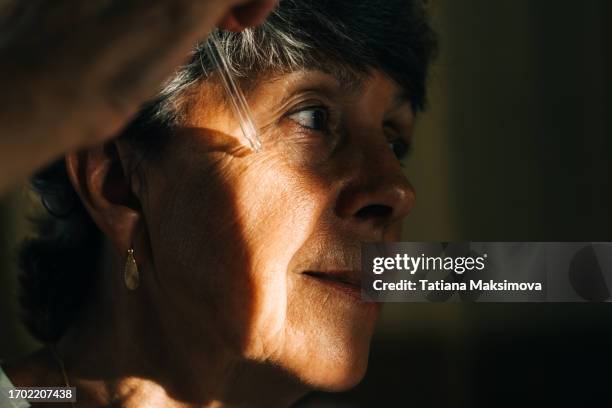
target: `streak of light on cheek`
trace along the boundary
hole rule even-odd
[[[279,157],[270,152],[263,152],[257,162],[251,163],[235,182],[240,218],[239,222],[249,255],[251,265],[253,286],[258,289],[253,294],[255,306],[258,312],[254,313],[261,326],[273,333],[281,333],[285,324],[288,299],[292,297],[293,284],[288,274],[288,266],[294,254],[312,232],[321,207],[308,191],[303,187],[304,179],[284,165]]]
[[[321,202],[317,198],[315,192],[308,188],[308,177],[293,170],[284,165],[277,155],[273,157],[252,165],[236,183],[239,206],[245,210],[241,212],[241,223],[244,227],[245,235],[248,241],[256,251],[256,257],[268,261],[274,258],[282,267],[286,267],[291,257],[303,243],[312,232],[321,211]]]

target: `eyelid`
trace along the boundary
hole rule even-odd
[[[391,121],[384,121],[383,124],[383,128],[388,141],[394,141],[400,139],[404,140],[405,142],[409,144],[412,138],[412,129],[404,129],[401,125],[399,126],[395,123]],[[388,135],[390,131],[391,135]]]
[[[341,115],[340,110],[320,99],[308,99],[300,102],[296,104],[285,113],[280,119],[283,120],[287,119],[292,121],[289,117],[294,114],[308,110],[314,110],[319,109],[324,110],[326,115],[327,129],[328,132],[333,132],[337,130],[341,122]]]
[[[331,110],[329,106],[320,99],[314,98],[302,98],[306,95],[296,95],[296,97],[289,99],[280,107],[275,110],[272,117],[273,119],[266,125],[262,128],[262,132],[267,132],[267,130],[276,124],[276,126],[287,120],[291,120],[289,117],[294,114],[310,109],[325,109],[329,122],[331,115]]]
[[[288,117],[301,112],[309,110],[315,110],[319,109],[327,111],[329,111],[329,107],[320,104],[316,105],[306,105],[293,108],[289,111],[284,114],[284,116]]]
[[[399,163],[401,167],[404,167],[405,162],[412,154],[413,149],[413,145],[411,141],[401,138],[396,139],[388,141],[391,150],[394,155]],[[394,145],[397,142],[401,142],[402,146],[399,147],[400,151],[397,151]]]
[[[282,102],[282,104],[278,105],[275,110],[275,115],[282,117],[308,107],[313,107],[320,106],[328,108],[335,105],[334,102],[334,98],[327,95],[323,92],[311,89],[303,90],[293,95]]]
[[[412,123],[407,129],[403,129],[405,126],[399,125],[392,120],[387,120],[383,122],[383,129],[392,129],[385,131],[385,135],[388,143],[393,144],[399,142],[404,143],[404,151],[399,156],[395,155],[402,165],[402,161],[406,159],[410,156],[413,149],[412,137],[413,129]],[[389,132],[392,133],[390,136]]]
[[[404,111],[404,108],[399,108],[387,113],[384,118],[382,123],[384,129],[390,129],[394,135],[394,136],[403,138],[407,143],[411,143],[412,137],[414,133],[415,123],[415,118],[410,104],[403,104],[400,106],[408,106],[409,111],[410,113]]]
[[[284,115],[286,115],[300,111],[309,108],[315,108],[320,107],[328,109],[334,105],[333,101],[323,95],[311,91],[301,94],[296,95],[285,103],[281,108],[281,112],[285,112]]]

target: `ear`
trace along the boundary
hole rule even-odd
[[[100,229],[109,239],[119,254],[123,255],[135,244],[136,237],[141,235],[144,224],[140,202],[134,192],[131,175],[127,173],[128,163],[123,163],[116,142],[110,142],[106,144],[67,154],[65,160],[68,175],[75,189],[89,214]]]

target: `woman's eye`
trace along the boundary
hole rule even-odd
[[[402,139],[397,139],[395,140],[389,141],[389,146],[399,160],[406,158],[410,152],[410,144],[406,140]]]
[[[289,115],[288,118],[292,120],[301,126],[310,129],[318,131],[323,131],[327,130],[328,120],[328,112],[326,108],[320,107],[314,108],[309,108],[298,111]]]

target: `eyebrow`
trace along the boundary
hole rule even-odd
[[[300,71],[306,76],[300,79],[296,83],[289,86],[287,94],[277,102],[278,105],[282,105],[292,98],[292,96],[298,93],[312,91],[319,91],[330,95],[334,94],[338,94],[350,97],[354,95],[358,95],[363,88],[363,80],[358,77],[356,73],[340,72],[346,70],[338,70],[334,72],[325,71],[320,69],[314,69],[310,70],[304,70]],[[317,76],[321,75],[323,80],[314,87],[311,82],[312,80],[311,75]],[[270,83],[282,78],[282,75],[270,79]],[[294,73],[300,72],[296,70]]]
[[[411,109],[412,107],[412,99],[409,93],[405,90],[401,90],[395,94],[391,105],[391,110],[399,107],[407,103],[411,105]]]
[[[277,104],[282,105],[297,93],[315,90],[327,93],[337,93],[339,90],[341,95],[349,98],[357,96],[363,91],[368,74],[354,71],[342,67],[332,70],[325,70],[320,68],[316,68],[311,70],[300,70],[306,75],[313,75],[322,74],[335,82],[335,83],[326,82],[316,87],[312,87],[302,83],[294,88],[283,98]],[[413,112],[412,99],[407,89],[401,88],[394,95],[388,109],[390,111],[397,109],[406,104],[408,104]],[[279,75],[268,80],[274,82],[283,76]],[[300,82],[309,80],[307,79],[300,79]]]
[[[344,93],[351,94],[359,94],[363,90],[365,77],[366,79],[368,75],[364,73],[360,74],[357,72],[352,71],[346,68],[341,67],[333,70],[333,71],[324,70],[320,71],[331,76],[337,81],[340,88]]]
[[[364,79],[367,78],[367,74],[360,74],[349,69],[345,68],[339,68],[333,72],[321,71],[333,77],[338,83],[341,90],[345,93],[351,95],[358,95],[363,89],[364,83]],[[393,97],[389,110],[394,110],[405,104],[409,104],[413,113],[414,111],[413,100],[409,92],[402,87]]]

